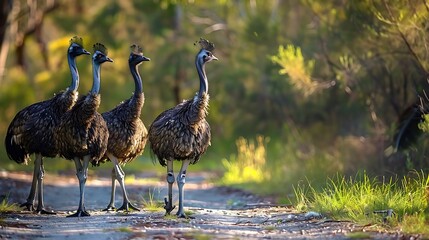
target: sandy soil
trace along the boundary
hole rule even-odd
[[[73,213],[77,208],[79,197],[79,191],[76,177],[72,175],[54,176],[47,174],[45,178],[45,205],[57,211],[57,215],[38,215],[28,211],[1,214],[0,219],[0,239],[160,239],[315,239],[344,239],[357,238],[392,239],[403,239],[407,237],[399,233],[384,233],[367,231],[368,227],[359,226],[349,222],[338,222],[323,218],[315,213],[298,213],[286,206],[278,206],[263,198],[235,189],[215,186],[208,181],[213,175],[205,173],[195,173],[189,172],[187,178],[187,182],[185,186],[185,210],[192,217],[188,219],[178,219],[174,217],[164,217],[164,211],[149,211],[143,207],[144,200],[149,201],[149,192],[157,200],[162,200],[167,192],[164,178],[151,174],[137,176],[135,181],[127,183],[127,191],[132,202],[144,210],[129,213],[119,212],[104,212],[100,211],[108,205],[110,194],[110,178],[90,176],[87,183],[85,203],[87,209],[91,213],[91,217],[73,218],[65,218],[68,214]],[[0,194],[7,195],[10,202],[21,203],[25,200],[29,191],[32,175],[25,173],[0,171]],[[122,194],[118,185],[117,189],[116,206],[120,206],[122,202]],[[173,196],[178,196],[176,191]]]

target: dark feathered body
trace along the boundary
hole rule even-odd
[[[181,103],[175,107],[167,110],[160,114],[154,121],[150,127],[149,132],[149,141],[153,152],[157,157],[161,166],[166,166],[166,160],[171,159],[180,160],[191,159],[191,164],[195,164],[206,151],[210,143],[211,138],[210,127],[208,123],[205,119],[207,112],[209,97],[208,93],[203,93],[200,98],[196,97]]]
[[[103,157],[106,152],[109,134],[108,131],[107,126],[102,116],[97,111],[100,104],[100,95],[89,93],[89,94],[80,98],[72,109],[65,114],[63,116],[58,128],[55,132],[55,138],[60,155],[65,158],[71,160],[76,157],[81,158],[86,155],[90,155],[92,164],[94,165],[98,165],[98,161]]]
[[[143,152],[147,139],[148,132],[140,118],[141,110],[144,104],[144,93],[132,95],[133,97],[121,103],[111,111],[103,113],[102,115],[106,122],[109,132],[108,149],[107,151],[118,158],[121,164],[124,164],[131,161]]]
[[[27,164],[32,153],[41,153],[42,156],[49,157],[54,157],[58,154],[53,137],[54,128],[59,124],[61,116],[70,109],[75,104],[78,95],[77,91],[72,91],[68,90],[56,94],[54,97],[48,100],[33,104],[18,112],[10,124],[6,134],[5,143],[6,148],[9,158],[19,163],[23,163]]]
[[[412,145],[417,142],[418,139],[423,133],[421,129],[419,129],[418,124],[423,121],[423,116],[424,112],[420,102],[418,102],[413,104],[403,111],[399,117],[398,121],[398,125],[394,137],[394,144],[395,150],[401,150],[406,149]]]

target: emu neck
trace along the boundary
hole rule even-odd
[[[143,92],[142,81],[139,73],[137,69],[137,65],[129,64],[131,74],[132,74],[134,80],[135,86],[135,90],[134,95],[138,95],[142,93]]]
[[[90,92],[92,93],[90,94],[97,94],[99,93],[100,85],[100,75],[101,65],[98,63],[93,61],[93,83],[92,88]]]
[[[208,90],[208,82],[205,71],[205,67],[204,63],[197,58],[196,61],[196,66],[200,81],[200,88],[198,94],[198,98],[201,98],[203,94],[204,92],[205,94]]]
[[[75,91],[78,89],[79,81],[79,74],[77,69],[76,62],[75,58],[69,54],[67,55],[68,61],[68,62],[70,70],[72,76],[72,80],[71,84],[68,90]]]

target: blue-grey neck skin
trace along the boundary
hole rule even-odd
[[[75,91],[78,89],[79,83],[79,74],[77,69],[75,57],[71,56],[70,52],[68,52],[67,57],[70,70],[72,76],[72,80],[71,84],[69,88],[70,91]]]
[[[205,94],[208,90],[208,82],[205,71],[205,64],[203,58],[204,54],[205,54],[203,50],[201,51],[200,51],[196,57],[196,61],[195,62],[197,71],[199,76],[200,82],[200,88],[198,93],[198,97],[201,97],[204,92]]]
[[[133,77],[135,85],[135,90],[134,95],[137,95],[143,92],[142,81],[139,73],[137,69],[137,68],[139,64],[135,64],[129,63],[129,65],[130,71]]]
[[[93,94],[97,94],[99,93],[100,85],[100,76],[101,64],[96,61],[93,58],[93,83],[92,88],[90,92]]]

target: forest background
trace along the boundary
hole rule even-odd
[[[425,98],[429,65],[428,44],[429,30],[429,5],[426,1],[390,0],[292,0],[232,0],[201,1],[179,0],[66,1],[62,0],[6,0],[1,2],[0,26],[0,136],[4,138],[8,125],[19,110],[33,103],[47,99],[68,86],[71,78],[65,52],[73,35],[83,36],[85,48],[92,53],[92,44],[99,42],[105,44],[114,63],[102,65],[101,102],[99,112],[105,112],[132,95],[134,84],[128,68],[129,45],[136,43],[142,46],[145,56],[152,58],[140,67],[146,100],[141,117],[147,128],[158,114],[195,94],[199,84],[193,60],[198,50],[194,43],[203,36],[216,44],[215,54],[220,61],[209,63],[206,68],[209,81],[210,105],[208,118],[212,131],[212,145],[197,166],[190,168],[233,173],[223,178],[238,183],[255,182],[272,187],[258,188],[262,192],[283,191],[304,178],[315,182],[338,173],[353,176],[363,171],[373,176],[402,174],[412,169],[428,169],[429,161],[426,155],[428,141],[423,137],[404,152],[389,153],[398,118],[404,110]],[[77,60],[80,77],[79,91],[81,95],[88,92],[92,83],[91,60],[89,56],[81,56]],[[143,155],[126,167],[127,171],[165,170],[152,162],[148,145]],[[32,166],[21,166],[9,160],[3,145],[0,149],[0,168],[8,170],[31,170]],[[46,159],[45,164],[46,169],[74,169],[70,161]]]

